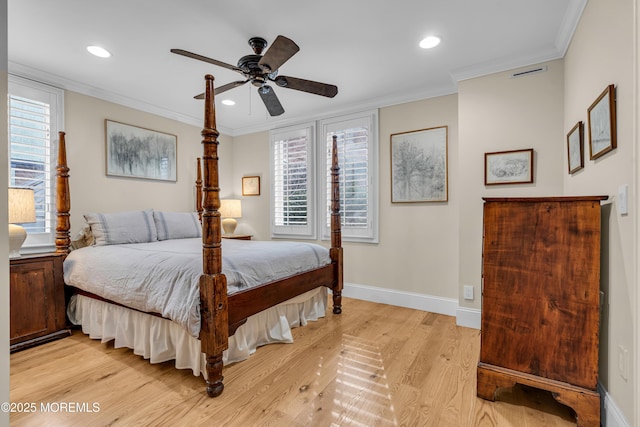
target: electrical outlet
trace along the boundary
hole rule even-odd
[[[474,290],[473,286],[467,285],[465,285],[464,288],[464,299],[467,300],[473,300],[474,298]]]
[[[628,215],[628,184],[623,184],[618,189],[618,193],[617,208],[620,215]]]
[[[629,372],[629,360],[628,349],[622,345],[618,345],[618,360],[619,374],[625,381],[628,380]]]

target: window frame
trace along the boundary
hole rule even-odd
[[[316,203],[315,196],[316,184],[315,180],[316,174],[315,169],[316,141],[315,123],[310,122],[303,124],[274,129],[269,132],[270,145],[269,160],[271,188],[270,201],[270,220],[271,238],[317,239],[316,212]],[[306,192],[312,196],[307,198],[307,224],[302,226],[288,225],[277,225],[275,215],[276,200],[275,199],[277,195],[275,189],[276,182],[275,177],[275,145],[278,140],[305,135],[307,140],[307,175]]]
[[[11,149],[10,96],[16,96],[49,104],[50,111],[49,136],[49,172],[47,177],[49,193],[45,198],[45,218],[49,231],[37,233],[27,232],[27,238],[22,248],[22,253],[34,253],[52,250],[55,244],[56,226],[55,206],[56,192],[55,183],[59,131],[64,129],[64,90],[53,86],[41,83],[15,75],[8,74],[7,113],[8,127],[7,131],[8,143],[8,166],[9,182],[11,182]]]
[[[329,210],[330,204],[329,192],[330,178],[330,155],[324,155],[330,153],[331,147],[328,135],[333,132],[355,126],[367,127],[369,132],[367,144],[368,156],[367,166],[368,182],[368,196],[367,211],[368,223],[366,227],[349,227],[342,222],[341,232],[343,241],[367,243],[379,243],[379,176],[378,172],[379,164],[378,109],[374,109],[320,120],[318,124],[318,143],[319,173],[318,180],[320,189],[319,194],[320,199],[319,203],[322,220],[319,225],[321,240],[330,240],[330,234]],[[341,204],[341,215],[344,208]],[[340,163],[344,160],[339,156]],[[341,166],[341,180],[343,171]]]

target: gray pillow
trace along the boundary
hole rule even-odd
[[[202,228],[196,212],[166,212],[154,211],[153,214],[158,235],[158,240],[190,238],[202,237]]]
[[[95,239],[95,245],[104,245],[134,243],[145,243],[157,240],[157,232],[153,216],[153,209],[148,210],[111,213],[90,213],[83,216],[89,225],[92,233]]]

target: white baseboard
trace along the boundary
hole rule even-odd
[[[598,382],[598,392],[600,393],[601,405],[601,425],[604,427],[632,427],[626,419],[624,415],[615,403],[602,384]]]
[[[477,309],[473,309],[464,307],[458,307],[456,313],[456,325],[466,327],[477,329],[481,329],[481,310]]]
[[[420,310],[452,316],[456,315],[458,301],[450,298],[437,297],[428,295],[395,290],[351,283],[345,283],[342,294],[343,296],[368,301],[392,305]]]
[[[351,283],[344,283],[343,296],[374,302],[386,304],[432,312],[456,317],[456,323],[460,326],[475,328],[480,330],[480,310],[459,307],[456,299],[439,297],[428,295],[376,287]]]

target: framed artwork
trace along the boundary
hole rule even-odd
[[[611,151],[617,147],[616,134],[615,88],[612,83],[604,90],[588,109],[589,144],[590,154],[590,159],[594,160]]]
[[[106,146],[106,174],[112,176],[170,181],[177,181],[177,136],[126,124],[106,119],[105,124]]]
[[[391,203],[442,202],[448,200],[448,126],[438,127],[392,134],[390,143],[391,151]]]
[[[242,196],[260,196],[260,176],[246,176],[242,178]]]
[[[569,175],[572,174],[584,167],[584,153],[583,130],[583,122],[579,121],[569,132],[567,135],[568,168]]]
[[[522,183],[533,183],[533,175],[534,153],[533,149],[517,150],[485,153],[484,177],[485,185],[519,184]]]

